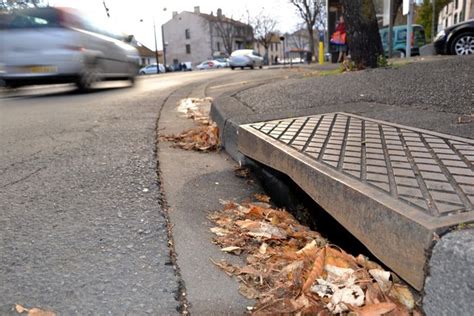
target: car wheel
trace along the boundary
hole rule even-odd
[[[129,66],[129,71],[130,77],[129,75],[129,80],[132,86],[134,85],[136,80],[136,76],[138,72],[138,69],[136,65],[132,63],[130,63]]]
[[[260,64],[259,69],[262,69],[264,67],[261,65]]]
[[[244,66],[241,66],[240,69],[243,70],[244,70]]]
[[[250,64],[250,67],[252,70],[256,68],[255,67],[253,63],[251,66]]]
[[[453,41],[451,47],[451,54],[460,55],[469,55],[474,54],[474,33],[472,32],[466,32],[468,33],[463,33],[457,36]]]
[[[229,67],[232,69],[230,70],[235,70],[235,67],[233,66]]]
[[[79,90],[86,91],[92,89],[95,84],[101,80],[101,69],[97,62],[93,62],[84,66],[83,70],[82,70],[78,80],[76,84],[79,89]]]

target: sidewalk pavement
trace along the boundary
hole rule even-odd
[[[245,162],[245,158],[238,152],[238,127],[243,124],[309,115],[337,112],[346,112],[370,118],[467,138],[474,138],[473,106],[474,98],[474,77],[472,71],[474,64],[474,56],[462,56],[464,57],[424,58],[411,59],[409,64],[403,64],[387,69],[371,69],[363,71],[322,76],[317,73],[308,77],[277,81],[252,88],[227,93],[216,99],[211,110],[211,116],[218,124],[221,130],[222,142],[227,152],[237,161]],[[447,312],[460,311],[459,306],[474,306],[469,298],[473,293],[472,263],[474,259],[474,250],[471,243],[474,238],[474,229],[468,229],[461,232],[456,231],[443,236],[433,250],[433,260],[430,267],[431,271],[442,271],[442,273],[432,274],[426,279],[425,288],[427,309]],[[448,282],[449,274],[454,277]],[[458,287],[462,287],[462,291],[458,292]]]
[[[291,117],[332,112],[346,112],[386,121],[464,137],[474,137],[474,125],[458,123],[473,112],[474,86],[474,77],[471,70],[474,65],[474,56],[425,59],[413,59],[411,63],[389,69],[371,69],[359,72],[345,73],[326,76],[320,76],[316,73],[309,77],[278,81],[239,92],[233,91],[226,94],[217,99],[211,113],[214,120],[222,127],[223,142],[226,149],[235,159],[239,160],[236,145],[236,127],[241,124]],[[318,70],[317,65],[313,65],[313,69]],[[289,74],[298,70],[288,70]]]

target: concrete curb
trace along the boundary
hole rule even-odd
[[[424,310],[427,315],[471,315],[474,308],[474,274],[473,270],[474,264],[474,229],[467,229],[465,230],[453,231],[441,237],[441,238],[434,247],[429,265],[429,274],[426,279],[424,289],[425,295],[423,300]]]
[[[452,314],[467,315],[473,308],[474,287],[473,283],[474,277],[473,263],[474,259],[474,230],[470,230],[449,232],[434,246],[432,258],[428,253],[426,267],[430,274],[425,280],[424,291],[426,295],[423,301],[427,315],[448,315]],[[238,151],[239,125],[260,121],[273,120],[310,114],[314,113],[314,109],[307,109],[294,111],[282,111],[273,113],[259,114],[249,105],[245,105],[234,96],[239,92],[234,90],[233,94],[224,95],[216,99],[211,110],[211,117],[218,125],[221,131],[221,140],[224,148],[232,158],[244,165],[249,160]]]

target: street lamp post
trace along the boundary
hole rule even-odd
[[[285,56],[284,43],[285,38],[284,36],[280,36],[281,46],[282,56],[284,68],[286,65],[285,58],[284,54]]]
[[[161,73],[160,72],[159,67],[159,57],[157,44],[156,27],[155,20],[154,18],[152,19],[153,23],[154,38],[155,46],[155,55],[157,66],[157,74]],[[141,19],[140,18],[140,22],[142,22],[145,20]]]

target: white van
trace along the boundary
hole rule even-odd
[[[18,10],[8,13],[0,13],[0,84],[9,87],[18,87],[26,85],[60,83],[74,83],[81,89],[86,90],[91,88],[95,82],[103,80],[114,80],[121,79],[133,81],[138,72],[139,58],[137,50],[126,42],[128,38],[105,27],[94,21],[90,20],[74,9],[47,7]]]

